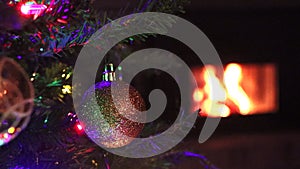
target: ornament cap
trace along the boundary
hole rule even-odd
[[[109,82],[113,81],[116,81],[116,77],[114,69],[114,65],[111,63],[107,64],[106,63],[104,70],[104,72],[102,74],[102,80],[105,81],[111,81]]]

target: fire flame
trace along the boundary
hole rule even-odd
[[[229,116],[231,112],[230,107],[227,103],[229,99],[239,110],[241,114],[245,115],[250,113],[251,109],[251,102],[245,91],[243,89],[241,85],[241,81],[243,77],[242,71],[242,67],[238,64],[233,63],[226,66],[224,73],[223,83],[217,76],[216,68],[209,65],[207,67],[206,65],[201,77],[203,78],[204,84],[203,88],[195,90],[193,96],[195,102],[201,102],[201,107],[202,111],[201,112],[208,116],[213,117],[225,117]]]
[[[227,66],[224,72],[224,83],[227,89],[227,92],[229,99],[233,101],[238,107],[241,114],[246,115],[250,113],[251,107],[250,99],[249,98],[241,86],[240,83],[243,77],[242,76],[242,69],[240,65],[233,63]]]
[[[204,75],[203,75],[205,83],[204,88],[203,87],[204,92],[207,96],[203,103],[203,111],[207,113],[209,116],[216,117],[220,116],[222,117],[226,117],[230,115],[230,111],[228,107],[224,104],[227,98],[226,96],[226,92],[225,88],[221,85],[221,83],[216,75],[216,70],[214,67],[210,66],[206,66],[204,71]]]

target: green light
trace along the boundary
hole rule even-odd
[[[35,3],[33,1],[29,1],[24,4],[26,5],[31,5]]]

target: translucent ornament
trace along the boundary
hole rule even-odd
[[[24,71],[20,65],[19,65],[13,60],[3,56],[0,60],[0,146],[9,142],[17,136],[28,124],[33,107],[34,92],[32,84]]]
[[[83,99],[81,107],[81,112],[77,114],[81,124],[83,125],[85,133],[96,143],[107,148],[116,148],[124,146],[128,144],[134,140],[141,132],[143,130],[144,124],[142,123],[131,121],[122,115],[129,115],[132,117],[138,116],[137,111],[145,111],[146,109],[145,103],[143,99],[137,90],[133,87],[126,83],[122,81],[115,81],[115,73],[110,71],[114,69],[109,69],[109,72],[103,72],[103,81],[96,84],[86,91]],[[113,100],[111,93],[111,86],[117,87],[119,96],[123,96]],[[121,112],[118,111],[114,103],[120,104],[122,105]],[[129,88],[129,98],[125,97],[124,93]]]

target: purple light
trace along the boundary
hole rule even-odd
[[[62,11],[62,7],[61,5],[57,11],[57,13],[60,13],[61,9]]]
[[[22,58],[23,57],[19,55],[18,54],[17,59],[21,60]]]
[[[184,154],[185,156],[194,157],[205,159],[207,159],[205,157],[199,154],[194,153],[190,152],[184,152]]]

